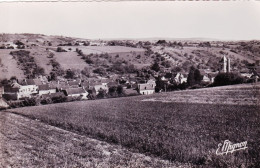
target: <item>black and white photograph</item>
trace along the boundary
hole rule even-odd
[[[134,1],[120,0],[116,1],[38,0],[0,0],[0,168],[194,168],[260,168],[260,162],[260,4],[260,0],[186,1]]]

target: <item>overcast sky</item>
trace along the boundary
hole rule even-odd
[[[260,1],[248,1],[208,2],[186,2],[182,1],[164,2],[159,2],[154,2],[65,2],[45,3],[41,2],[35,3],[26,2],[22,3],[0,3],[0,33],[39,33],[49,35],[60,35],[85,38],[143,38],[156,37],[169,38],[193,38],[197,37],[204,38],[210,38],[226,40],[245,40],[256,39],[260,40]]]

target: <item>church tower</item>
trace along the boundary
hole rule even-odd
[[[227,58],[224,54],[222,61],[223,61],[222,64],[223,65],[222,70],[225,74],[226,73],[228,72],[228,74],[231,70],[230,63],[230,58]]]
[[[227,58],[227,72],[229,73],[231,71],[230,66],[230,58]]]
[[[224,54],[223,59],[223,72],[226,73],[227,71],[227,59]]]

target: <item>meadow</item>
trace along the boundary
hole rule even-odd
[[[0,57],[1,61],[0,68],[0,78],[1,80],[6,78],[10,79],[10,77],[14,76],[14,74],[19,78],[23,78],[25,77],[23,71],[20,69],[19,68],[17,63],[15,59],[13,59],[13,56],[9,54],[10,52],[15,50],[0,50]]]
[[[111,143],[120,145],[132,151],[158,157],[175,162],[189,163],[196,166],[217,167],[260,167],[260,157],[259,153],[260,149],[260,116],[258,104],[241,104],[232,102],[228,99],[243,93],[247,98],[254,97],[259,98],[259,86],[247,85],[238,86],[221,87],[210,89],[204,89],[185,91],[183,94],[193,95],[193,99],[202,99],[206,95],[212,97],[211,101],[216,103],[207,103],[189,102],[190,97],[186,97],[187,101],[185,103],[176,101],[166,97],[175,97],[175,93],[181,95],[182,92],[176,92],[142,96],[75,102],[49,105],[45,106],[32,107],[9,110],[10,112],[31,118],[75,133]],[[247,141],[248,145],[248,149],[234,152],[219,157],[215,153],[219,143],[223,143],[225,139],[235,143]],[[221,93],[227,92],[227,90],[233,90],[236,94],[231,95],[227,94],[223,94],[228,101],[224,103],[219,102],[215,102]],[[153,101],[154,98],[160,101]],[[168,101],[161,101],[165,98]],[[248,92],[240,92],[246,90]]]

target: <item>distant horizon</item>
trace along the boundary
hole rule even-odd
[[[34,34],[40,34],[73,37],[88,39],[149,39],[153,38],[182,39],[214,39],[224,41],[244,41],[260,39],[260,3],[256,1],[220,1],[216,2],[212,1],[206,2],[200,1],[196,2],[176,1],[122,1],[120,2],[46,2],[0,3],[0,32],[7,33],[17,33],[30,32]]]
[[[109,38],[93,38],[77,37],[65,35],[55,35],[51,34],[51,35],[40,33],[7,33],[1,32],[0,34],[15,35],[29,34],[36,35],[53,36],[53,37],[58,36],[63,37],[76,38],[80,39],[95,40],[178,40],[183,41],[181,40],[200,41],[260,41],[260,39],[225,39],[212,38],[202,37],[192,37],[188,38],[174,37],[139,37],[137,38],[133,37]]]

